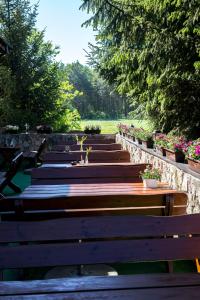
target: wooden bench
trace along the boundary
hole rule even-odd
[[[147,164],[116,164],[110,165],[92,164],[90,165],[74,166],[67,168],[48,168],[42,167],[33,169],[31,174],[32,178],[32,184],[62,184],[69,183],[67,184],[94,183],[104,183],[125,182],[142,182],[140,174],[146,168]]]
[[[55,185],[32,185],[25,189],[23,193],[16,197],[9,197],[0,201],[0,210],[2,219],[13,219],[17,217],[25,219],[45,219],[66,216],[82,216],[105,215],[129,215],[133,214],[148,215],[180,215],[186,213],[187,201],[187,194],[162,186],[155,190],[143,188],[143,183],[96,183],[94,184],[77,184]]]
[[[38,222],[0,222],[0,269],[76,265],[99,264],[105,263],[110,264],[117,263],[186,260],[192,260],[199,256],[200,250],[200,214],[174,217],[126,216],[72,218]],[[125,275],[113,276],[97,276],[43,280],[4,282],[0,282],[0,293],[1,299],[55,299],[82,300],[95,299],[102,300],[119,299],[128,300],[133,299],[144,300],[179,299],[188,300],[192,297],[199,300],[200,282],[200,274],[172,274]],[[10,247],[9,243],[16,243]]]
[[[111,144],[84,144],[83,146],[83,150],[86,150],[86,148],[91,147],[92,147],[93,150],[102,150],[107,151],[122,150],[122,148],[121,144],[113,143]],[[66,145],[55,145],[54,147],[53,145],[52,151],[66,151]],[[74,144],[75,145],[70,145],[69,148],[70,151],[79,151],[80,149],[80,145]]]
[[[22,152],[16,156],[12,161],[10,166],[7,172],[3,172],[0,178],[0,193],[3,192],[4,188],[8,186],[10,188],[16,192],[16,193],[20,193],[21,191],[21,189],[16,185],[12,182],[13,177],[15,176],[18,171],[20,166],[23,159],[23,154]]]
[[[39,150],[33,151],[25,152],[23,155],[25,159],[31,162],[35,166],[38,164],[36,163],[41,163],[42,161],[42,154],[47,146],[47,140],[44,138],[41,143],[38,149]]]
[[[8,146],[6,147],[0,146],[0,155],[2,158],[3,159],[0,165],[0,169],[4,169],[11,165],[12,161],[15,157],[20,151],[20,147],[16,146],[17,147],[10,147],[12,146],[8,147]]]
[[[89,155],[89,162],[94,163],[92,162],[99,163],[103,163],[110,162],[108,163],[126,162],[130,162],[130,154],[128,151],[124,150],[120,150],[118,151],[91,151]],[[67,153],[63,152],[49,152],[43,155],[43,162],[46,163],[65,163],[75,161],[80,161],[82,156],[84,160],[86,153],[85,151],[72,151]]]

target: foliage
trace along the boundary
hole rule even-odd
[[[147,166],[145,170],[142,172],[140,172],[140,174],[143,180],[144,179],[155,179],[160,180],[161,178],[161,174],[159,169],[154,168],[150,166]]]
[[[15,125],[6,125],[4,128],[5,133],[17,133],[19,129],[19,127]]]
[[[136,137],[141,140],[144,141],[151,141],[153,140],[152,136],[152,132],[139,128],[138,132],[137,130],[135,136]]]
[[[87,125],[84,130],[84,133],[89,134],[100,134],[101,132],[101,127],[98,125]]]
[[[66,74],[62,71],[59,63],[54,60],[59,52],[58,48],[53,46],[51,42],[44,42],[44,31],[39,32],[35,26],[37,14],[37,5],[32,7],[29,0],[1,0],[0,8],[1,33],[12,47],[10,53],[0,58],[0,110],[2,117],[0,121],[0,125],[3,126],[10,123],[14,120],[22,129],[27,122],[33,128],[38,124],[50,124],[57,130],[71,128],[70,122],[75,117],[75,126],[79,119],[78,112],[73,109],[72,102],[73,98],[79,94],[69,83]]]
[[[180,152],[184,152],[187,147],[187,142],[184,137],[168,137],[168,140],[166,146],[167,149],[177,152],[182,151]]]
[[[40,134],[45,133],[52,133],[52,127],[48,125],[39,125],[37,126],[36,127],[37,133],[42,133]]]
[[[198,140],[194,141],[189,143],[186,151],[186,155],[188,158],[192,158],[192,159],[200,161],[200,141]]]
[[[167,0],[163,1],[155,0],[82,0],[82,9],[93,15],[83,26],[92,26],[97,32],[97,46],[90,45],[89,62],[110,84],[114,84],[118,92],[132,98],[132,108],[135,114],[149,117],[158,128],[165,132],[177,128],[188,136],[200,136],[200,87],[199,83],[200,75],[200,34],[199,23],[200,19],[199,0]]]
[[[155,145],[161,148],[166,148],[167,146],[168,140],[167,135],[163,134],[157,134],[154,139],[154,141]]]
[[[75,97],[75,106],[79,112],[82,118],[87,119],[108,119],[119,118],[127,115],[129,111],[129,106],[128,99],[119,95],[119,94],[113,91],[113,86],[108,85],[105,80],[101,79],[95,71],[87,66],[82,66],[78,61],[74,63],[69,64],[65,67],[69,80],[78,90],[82,92],[81,96],[79,95]]]

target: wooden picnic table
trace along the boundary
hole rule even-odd
[[[142,183],[97,183],[89,184],[76,184],[42,185],[32,185],[28,187],[17,197],[9,197],[0,203],[0,208],[1,212],[10,210],[14,210],[21,214],[28,211],[31,212],[45,211],[49,213],[61,211],[69,215],[83,215],[98,214],[102,215],[111,213],[118,214],[136,214],[159,215],[178,215],[186,213],[187,199],[187,195],[186,194],[170,188],[165,184],[160,184],[159,188],[156,189],[144,188]]]
[[[142,300],[160,300],[164,299],[181,300],[190,300],[192,296],[195,299],[199,299],[200,289],[200,274],[153,274],[149,275],[133,275],[113,276],[103,277],[101,276],[91,277],[56,279],[37,281],[15,282],[0,282],[0,299],[36,299],[49,299],[84,300],[88,299],[97,300],[108,300],[112,299],[129,300],[133,299]]]
[[[0,150],[0,155],[2,156],[3,160],[3,161],[0,165],[0,169],[4,168],[7,164],[10,164],[14,157],[16,153],[16,152],[20,150],[20,147],[2,147],[1,145]]]

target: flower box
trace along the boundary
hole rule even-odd
[[[181,151],[174,151],[167,149],[165,149],[166,153],[166,157],[171,160],[176,162],[183,163],[185,162],[185,154]]]
[[[200,161],[196,160],[193,159],[188,157],[188,165],[190,169],[196,172],[200,173]]]
[[[156,146],[156,152],[162,156],[166,156],[166,149],[162,147]]]
[[[49,125],[40,125],[36,127],[36,129],[37,133],[42,134],[51,134],[53,131],[52,127]]]
[[[19,127],[17,126],[11,125],[7,125],[6,127],[5,125],[4,132],[4,133],[11,134],[17,134],[19,130]]]
[[[154,143],[153,140],[148,140],[146,141],[142,140],[142,145],[147,148],[153,148]]]

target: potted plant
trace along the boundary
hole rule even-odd
[[[6,125],[4,129],[4,132],[7,133],[14,134],[18,133],[19,129],[19,126],[13,125]]]
[[[145,130],[142,128],[134,128],[134,132],[135,140],[137,144],[142,144],[141,136],[143,131]]]
[[[85,164],[88,164],[89,162],[89,154],[92,150],[92,147],[88,147],[87,149],[86,147],[86,153],[85,160]]]
[[[141,130],[139,134],[140,136],[140,140],[142,141],[142,145],[146,147],[147,148],[153,148],[154,143],[152,135],[152,133],[146,130],[142,130],[142,132]]]
[[[185,156],[184,151],[186,147],[187,144],[185,139],[183,138],[185,137],[170,137],[168,141],[165,149],[167,158],[176,162],[183,163],[185,162]]]
[[[134,131],[135,133],[135,129],[132,125],[129,129],[129,138],[133,140],[134,142],[135,140],[135,136]]]
[[[189,166],[192,170],[197,172],[200,173],[200,140],[197,140],[193,142],[189,142],[188,145],[186,152],[186,155],[188,160],[188,164]]]
[[[145,188],[157,188],[158,186],[158,180],[159,182],[161,178],[161,174],[159,169],[154,168],[150,166],[147,166],[145,170],[142,172],[140,174],[143,180],[143,184]]]
[[[87,136],[83,136],[79,138],[81,139],[78,138],[80,137],[76,135],[77,146],[78,145],[80,145],[80,151],[83,151],[83,144],[84,142],[87,138]]]
[[[49,134],[53,132],[53,130],[51,126],[49,125],[39,125],[36,127],[37,133],[44,134]]]
[[[160,155],[165,156],[166,156],[166,149],[165,149],[167,146],[168,140],[167,135],[160,133],[161,134],[156,134],[154,138],[154,142],[156,149],[156,150]]]
[[[129,130],[129,126],[125,125],[120,123],[118,126],[119,131],[121,135],[126,136],[128,134]]]
[[[96,125],[95,128],[95,134],[100,134],[101,132],[101,127],[98,125]]]

